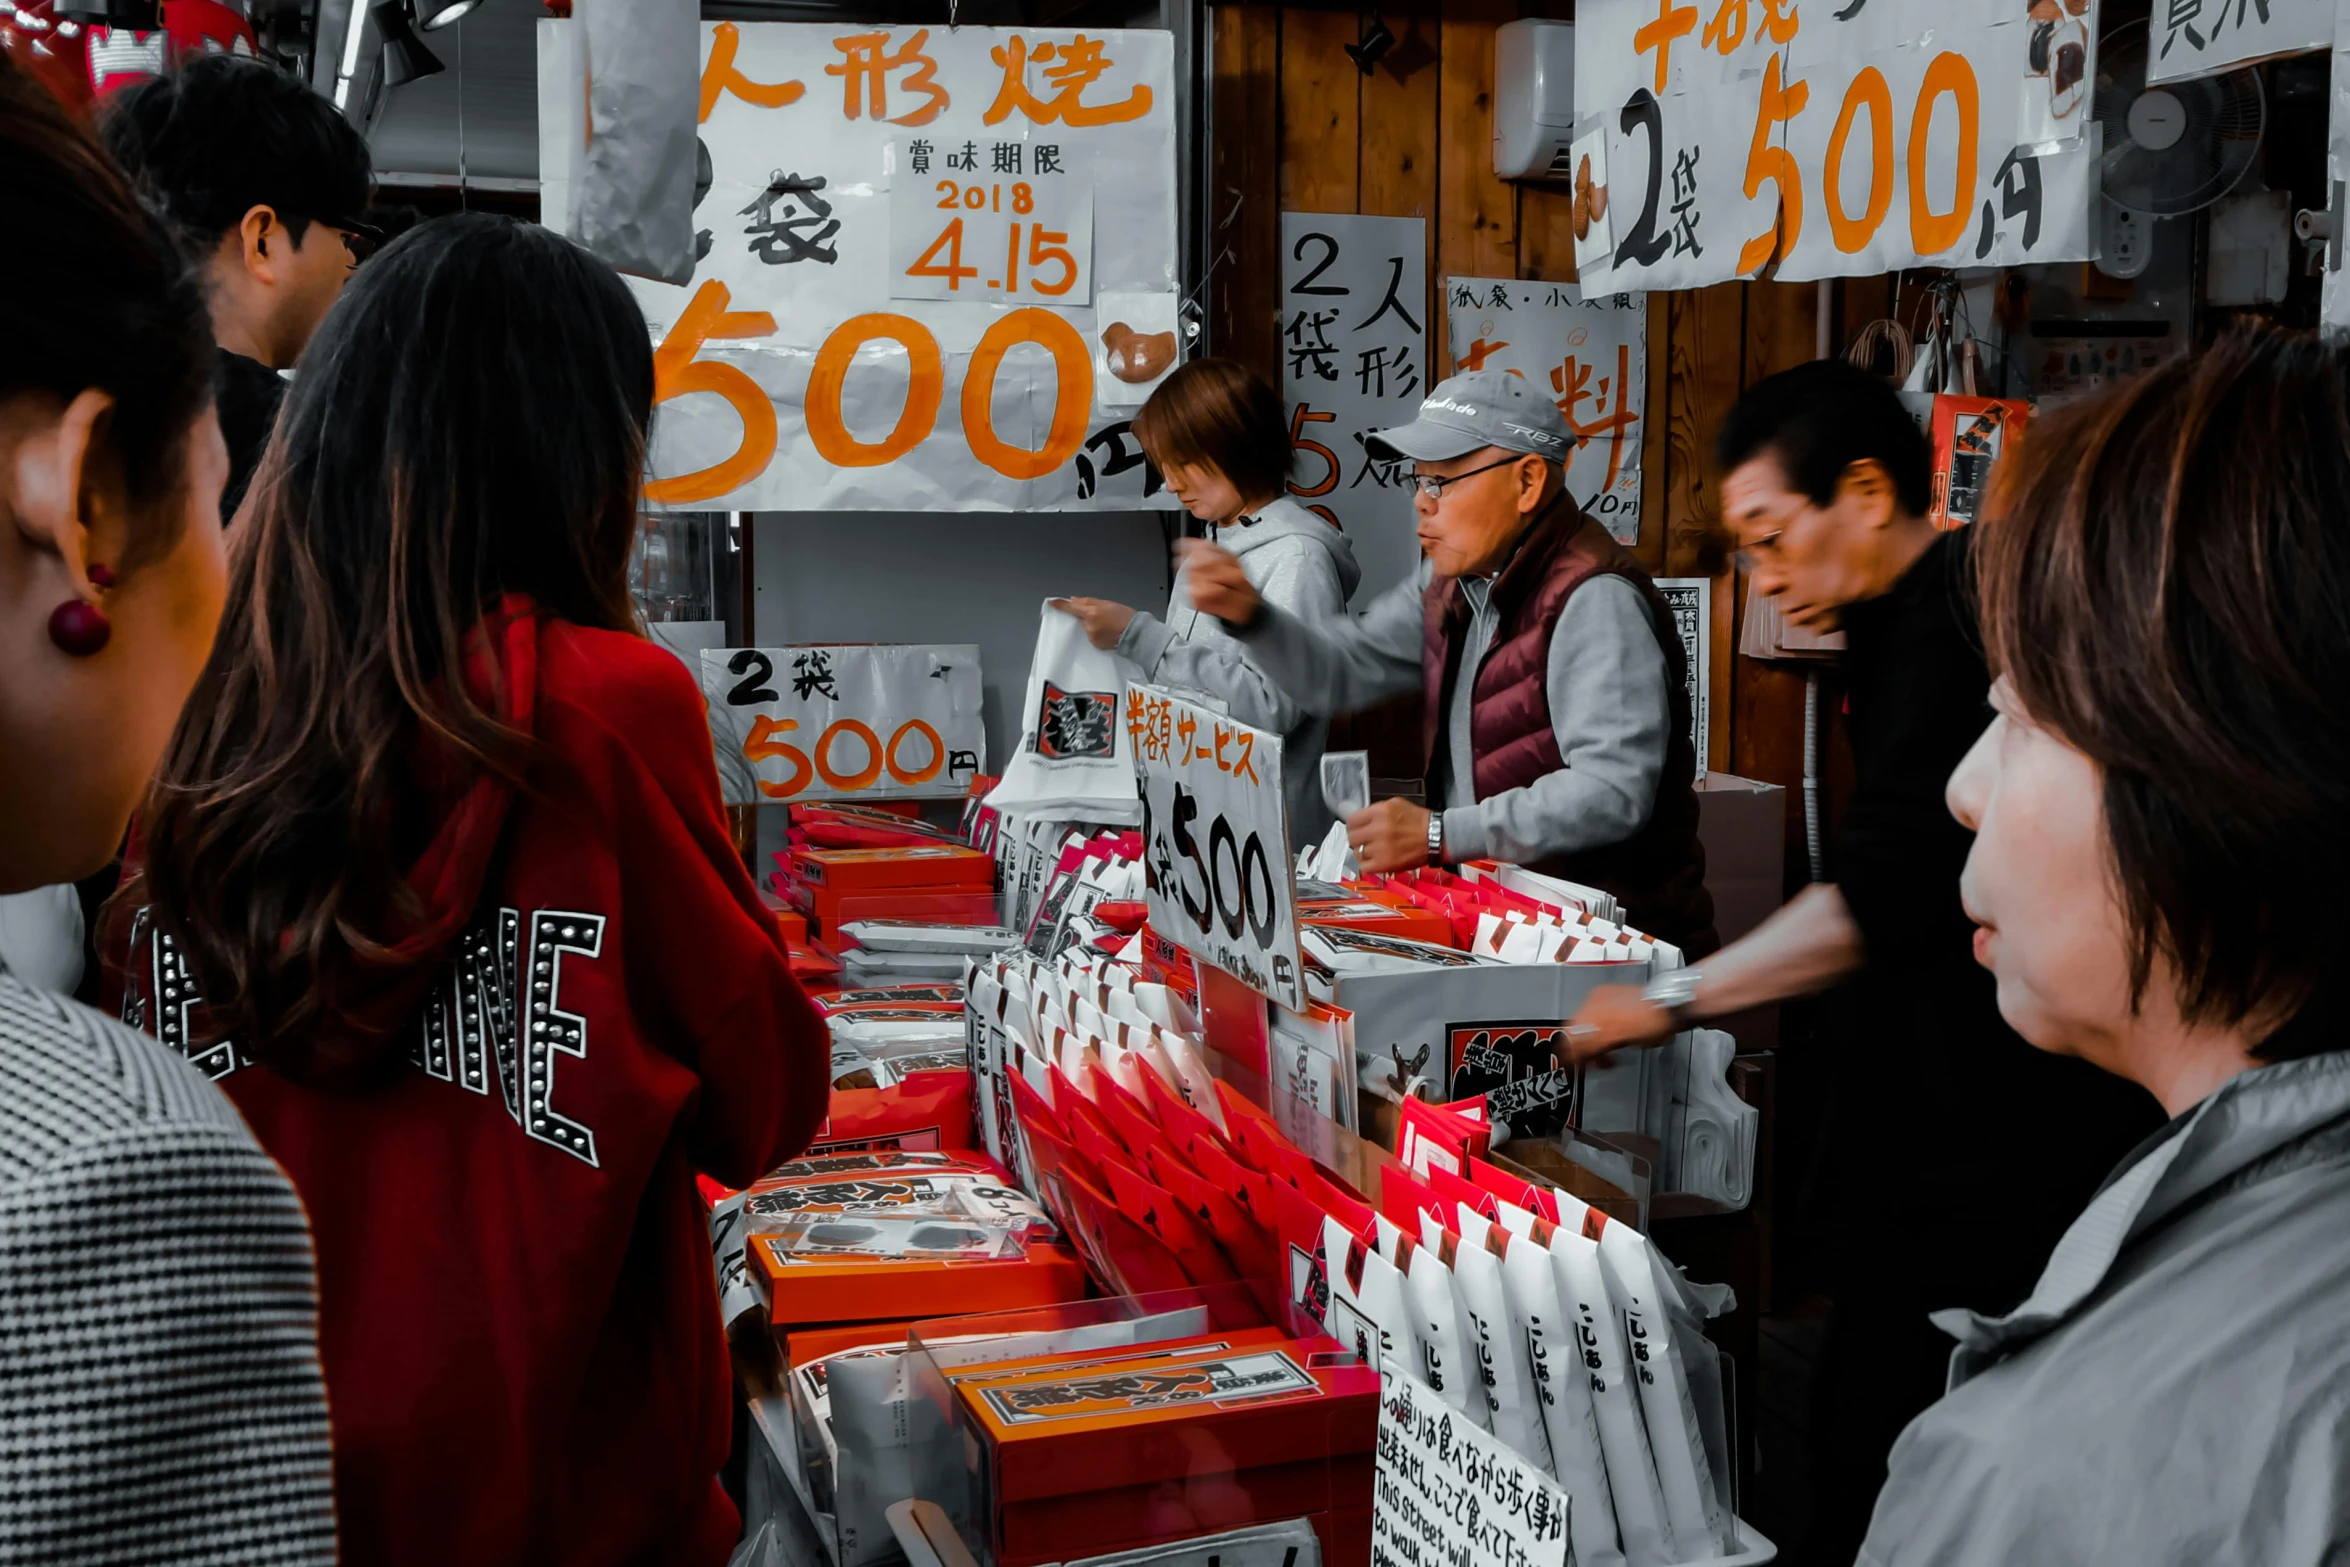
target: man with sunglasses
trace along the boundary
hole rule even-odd
[[[1563,464],[1575,441],[1554,403],[1515,375],[1476,370],[1439,383],[1410,424],[1367,437],[1372,456],[1415,463],[1417,533],[1427,558],[1417,580],[1389,589],[1357,616],[1309,625],[1263,602],[1229,553],[1201,541],[1186,541],[1184,560],[1195,608],[1223,619],[1277,684],[1310,711],[1349,711],[1403,691],[1422,690],[1426,805],[1396,798],[1378,802],[1348,819],[1348,835],[1368,872],[1495,857],[1610,892],[1634,925],[1699,956],[1716,946],[1701,850],[1682,644],[1648,574],[1564,493]]]
[[[218,413],[232,463],[220,510],[224,523],[236,513],[267,441],[286,385],[278,373],[294,366],[351,273],[375,246],[379,233],[361,217],[371,196],[371,161],[365,141],[331,104],[299,79],[254,59],[209,55],[118,94],[106,107],[102,129],[107,146],[204,274],[220,361]]]

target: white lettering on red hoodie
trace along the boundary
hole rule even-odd
[[[296,1086],[226,1042],[195,1051],[295,1183],[315,1235],[343,1561],[350,1564],[671,1563],[701,1567],[726,1561],[740,1525],[716,1478],[729,1450],[731,1373],[694,1172],[740,1187],[802,1149],[827,1112],[825,1026],[790,975],[784,945],[729,837],[699,690],[681,662],[651,642],[542,617],[511,597],[483,625],[503,655],[499,715],[546,749],[528,792],[481,778],[456,802],[409,876],[428,910],[386,964],[340,976],[322,1050],[390,1028],[409,1062],[388,1086],[352,1094]],[[200,1000],[168,937],[140,918],[125,1013],[183,1052],[198,1034]]]

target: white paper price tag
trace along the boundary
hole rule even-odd
[[[1428,1563],[1478,1563],[1482,1567],[1564,1567],[1568,1551],[1568,1496],[1541,1469],[1459,1415],[1442,1397],[1401,1371],[1393,1359],[1381,1364],[1382,1394],[1377,1433],[1372,1567],[1412,1567]]]
[[[896,142],[891,208],[891,293],[894,298],[932,300],[1012,300],[1055,305],[1082,305],[1092,302],[1092,154],[1089,148],[1050,141],[976,140],[941,147],[934,140],[910,138]]]
[[[1152,926],[1183,948],[1293,1010],[1303,1010],[1294,884],[1283,809],[1281,737],[1219,715],[1154,686],[1129,686],[1125,713],[1142,799],[1147,898]]]
[[[872,645],[704,650],[700,674],[726,803],[769,804],[798,800],[959,797],[985,762],[979,654],[975,645]]]

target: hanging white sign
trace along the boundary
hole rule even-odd
[[[2154,0],[2149,20],[2147,80],[2150,86],[2214,74],[2247,63],[2282,55],[2330,48],[2336,43],[2334,0]]]
[[[1641,499],[1641,459],[1646,422],[1647,296],[1630,294],[1586,294],[1576,284],[1456,277],[1446,279],[1448,335],[1455,373],[1488,368],[1519,375],[1553,398],[1569,427],[1582,438],[1566,465],[1566,486],[1571,497],[1625,545],[1637,542]]]
[[[1584,287],[1642,291],[1697,287],[1756,274],[1775,260],[1781,280],[1871,274],[1915,266],[1993,266],[2090,258],[2096,134],[2089,130],[2088,58],[2062,52],[2057,31],[2095,36],[2095,0],[2040,37],[2021,0],[1679,0],[1589,0],[1578,12],[1575,97],[1605,141],[1604,185],[1577,196],[1583,211],[1601,210],[1613,244],[1606,271],[1583,270]]]
[[[1353,597],[1358,604],[1415,573],[1419,562],[1410,462],[1375,459],[1363,444],[1368,432],[1412,422],[1427,388],[1425,227],[1422,220],[1334,214],[1282,214],[1282,385],[1294,450],[1291,492],[1347,533],[1364,572]]]
[[[1484,1567],[1566,1567],[1570,1499],[1553,1478],[1490,1433],[1475,1426],[1438,1395],[1383,1356],[1380,1367],[1382,1390],[1377,1430],[1372,1550],[1372,1567],[1422,1567],[1435,1563],[1477,1563]]]
[[[629,279],[659,348],[647,498],[656,506],[692,509],[1034,510],[1171,506],[1130,432],[1131,408],[1178,360],[1172,39],[1166,31],[895,27],[723,21],[703,23],[699,139],[706,178],[694,207],[697,261],[685,286]],[[559,226],[580,152],[580,61],[571,23],[540,23],[542,214]]]
[[[1125,719],[1142,798],[1143,858],[1151,926],[1191,953],[1294,1011],[1303,1009],[1293,864],[1286,837],[1280,736],[1235,721],[1156,687],[1128,686]]]
[[[703,650],[699,667],[725,802],[737,805],[840,799],[960,798],[985,764],[979,651],[974,645],[867,644]]]

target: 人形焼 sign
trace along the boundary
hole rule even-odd
[[[685,286],[629,279],[656,342],[656,401],[646,498],[656,506],[686,509],[1121,509],[1168,504],[1130,431],[1131,414],[1178,357],[1172,43],[1166,32],[705,22],[698,130],[710,177],[694,208],[697,262]],[[576,92],[541,91],[546,204],[556,204],[577,143]],[[542,75],[580,69],[570,23],[546,23]]]

